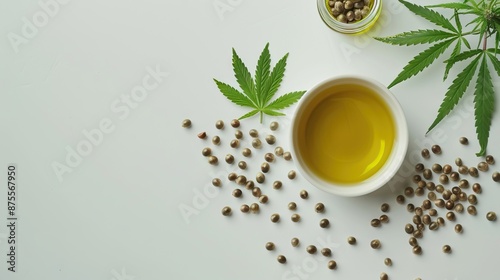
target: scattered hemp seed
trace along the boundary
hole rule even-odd
[[[410,203],[406,205],[408,206],[406,207],[407,211],[411,213],[412,212],[414,212],[415,208],[414,204]]]
[[[291,241],[291,245],[294,247],[298,247],[300,243],[299,239],[297,238],[292,238]]]
[[[469,214],[474,216],[477,215],[477,211],[475,206],[474,205],[470,205],[467,207],[467,211]]]
[[[208,159],[209,164],[213,165],[217,165],[218,163],[218,158],[215,156],[209,156]]]
[[[372,219],[370,223],[372,227],[379,227],[381,225],[381,221],[380,220],[375,218],[376,219]]]
[[[325,207],[323,203],[317,203],[315,206],[315,212],[318,213],[323,213],[325,209]]]
[[[407,187],[404,189],[404,193],[406,197],[413,197],[414,193],[414,189],[411,187]]]
[[[432,165],[432,171],[436,173],[441,173],[442,171],[442,166],[440,164],[436,163]]]
[[[274,162],[275,158],[273,154],[271,153],[266,153],[264,156],[265,161],[269,162],[270,163]]]
[[[454,208],[454,211],[458,213],[463,213],[464,209],[464,208],[463,204],[459,203],[457,203]]]
[[[294,202],[290,202],[288,205],[288,209],[293,211],[297,209],[297,204]]]
[[[269,200],[268,196],[266,195],[261,195],[259,198],[259,202],[263,204],[266,204]]]
[[[307,199],[308,197],[308,192],[305,190],[301,190],[300,193],[300,197],[303,199]]]
[[[439,224],[436,222],[434,221],[429,224],[429,229],[432,230],[437,230],[439,228]]]
[[[222,185],[222,181],[218,178],[214,178],[213,180],[212,178],[212,182],[213,186],[218,187],[220,187]]]
[[[421,163],[417,163],[415,166],[415,171],[420,172],[422,172],[424,169],[425,168],[423,164]]]
[[[280,254],[277,258],[277,261],[282,264],[286,263],[287,260],[285,256],[281,255]]]
[[[259,172],[258,172],[256,176],[256,182],[261,184],[264,183],[265,179],[265,175],[263,173]]]
[[[467,145],[468,145],[469,142],[467,138],[465,137],[460,137],[459,140],[460,144]]]
[[[480,162],[479,164],[478,162],[477,169],[480,171],[484,172],[488,171],[489,168],[488,163],[484,162]]]
[[[238,128],[240,125],[240,121],[238,119],[234,119],[230,121],[232,122],[230,123],[233,128]]]
[[[255,186],[254,182],[251,180],[247,180],[246,185],[245,183],[245,188],[248,190],[253,190],[253,189]]]
[[[252,140],[252,147],[257,148],[255,149],[260,149],[262,147],[262,143],[260,139],[256,138]]]
[[[275,213],[276,214],[272,214],[270,218],[271,222],[276,223],[278,222],[280,218],[279,214]]]
[[[332,270],[336,269],[337,265],[336,261],[332,260],[331,259],[328,263],[328,267],[331,271]]]
[[[238,167],[243,170],[247,168],[247,163],[245,161],[241,161],[239,162],[238,163]]]
[[[381,244],[380,240],[376,239],[375,239],[371,241],[370,244],[371,248],[375,249],[379,249],[381,246]]]
[[[316,246],[312,245],[309,245],[306,249],[306,251],[310,254],[314,254],[318,251],[317,250]]]
[[[477,199],[476,195],[472,194],[470,194],[467,198],[467,199],[469,203],[469,204],[474,205],[478,204],[477,203]]]
[[[422,148],[421,155],[422,157],[426,159],[430,158],[430,153],[428,149],[424,148],[423,150]]]
[[[486,216],[487,220],[491,221],[495,221],[497,218],[496,213],[491,211],[487,213]]]
[[[276,156],[283,156],[284,152],[284,149],[281,147],[279,146],[275,148],[274,152]]]
[[[240,207],[240,211],[243,213],[248,213],[250,211],[250,207],[246,204],[242,204]]]
[[[380,280],[388,280],[389,279],[388,275],[384,272],[382,272],[380,276]]]
[[[249,134],[250,136],[256,138],[254,137],[258,137],[258,131],[255,129],[250,129]]]
[[[468,180],[464,179],[463,179],[459,181],[458,186],[460,188],[465,189],[463,188],[467,188],[469,187],[469,183]]]
[[[500,180],[500,173],[496,171],[492,174],[492,180],[496,182],[499,182]]]
[[[468,174],[468,170],[469,170],[467,166],[463,165],[458,167],[458,172],[463,175],[464,175]]]
[[[236,130],[234,134],[236,139],[242,139],[243,137],[243,132],[240,130]]]
[[[219,136],[214,136],[212,139],[212,143],[215,145],[219,145],[221,140]]]
[[[327,219],[321,219],[319,223],[320,227],[323,228],[328,228],[330,224],[329,220]]]
[[[410,237],[408,243],[409,241],[409,245],[413,247],[418,245],[418,240],[414,237]]]
[[[442,152],[442,150],[440,146],[438,145],[433,145],[431,148],[432,152],[435,154],[441,154]]]
[[[265,141],[270,145],[274,145],[276,142],[276,137],[273,135],[268,135],[265,137]]]
[[[234,163],[234,156],[230,154],[227,154],[225,157],[225,159],[226,163],[230,164]]]
[[[415,230],[413,225],[408,223],[408,224],[405,225],[405,232],[408,234],[412,234],[414,231]]]
[[[261,164],[261,170],[264,174],[265,173],[269,172],[270,168],[270,167],[269,163],[265,162]]]
[[[456,224],[454,228],[455,232],[458,233],[462,233],[463,231],[463,226],[460,224]]]
[[[222,120],[218,120],[215,125],[216,128],[219,129],[223,129],[224,127],[224,122]]]
[[[472,189],[476,194],[480,194],[482,191],[481,185],[479,183],[475,183],[472,185]]]
[[[244,148],[242,151],[242,155],[245,157],[250,157],[252,152],[251,151],[249,148]]]
[[[228,180],[231,181],[235,181],[238,176],[236,173],[232,172],[228,174]]]
[[[243,175],[239,175],[235,180],[235,182],[239,185],[245,185],[247,181],[246,177]]]
[[[469,170],[469,175],[473,177],[478,177],[478,169],[475,167],[470,167]]]
[[[422,249],[419,245],[415,245],[417,246],[414,246],[412,252],[413,250],[413,253],[417,255],[421,255],[422,253]]]
[[[276,181],[274,181],[273,184],[273,188],[276,189],[281,189],[282,185],[282,182],[278,180]]]
[[[272,131],[276,131],[278,128],[279,127],[279,123],[275,121],[274,121],[270,123],[270,128]]]
[[[250,211],[254,213],[255,213],[259,212],[260,208],[260,206],[256,203],[252,203],[250,206]]]
[[[423,195],[425,191],[424,188],[420,187],[417,187],[414,191],[415,195],[417,196],[421,196]]]
[[[222,208],[221,212],[223,216],[230,216],[232,212],[231,208],[228,206],[226,206]]]
[[[392,266],[392,262],[391,258],[385,258],[384,260],[384,264],[387,266]]]
[[[252,195],[255,197],[260,197],[262,194],[262,192],[260,188],[258,187],[254,187],[252,190]]]
[[[351,236],[350,235],[347,239],[348,244],[353,245],[355,245],[357,241],[355,237]]]
[[[234,139],[230,142],[230,146],[233,148],[238,148],[240,143],[238,139]]]
[[[397,203],[402,204],[406,203],[405,202],[405,197],[402,195],[398,195],[396,198]]]
[[[189,119],[184,119],[182,123],[182,127],[186,128],[190,128],[192,124],[191,120]]]
[[[442,184],[447,184],[449,181],[449,179],[447,175],[445,174],[441,174],[439,177],[439,182]]]
[[[210,156],[212,152],[210,148],[207,147],[202,150],[202,155],[205,156]]]
[[[291,219],[293,222],[299,222],[301,217],[300,216],[299,214],[292,214]]]
[[[273,251],[275,248],[275,244],[272,242],[267,242],[265,246],[265,248],[269,251]]]
[[[331,251],[332,250],[328,248],[324,248],[321,250],[321,254],[326,257],[330,257],[332,253]]]
[[[454,221],[456,218],[455,214],[453,213],[455,212],[450,212],[452,211],[446,213],[446,218],[450,221]]]
[[[486,163],[487,163],[491,165],[493,165],[495,162],[494,157],[491,155],[487,155],[485,159]]]
[[[422,179],[420,175],[416,174],[417,175],[414,175],[412,179],[414,183],[418,183],[418,182],[422,181]]]
[[[288,161],[290,161],[292,158],[292,156],[290,152],[284,152],[283,154],[283,158]]]
[[[296,175],[296,172],[293,170],[292,170],[288,172],[288,178],[291,180],[295,179]]]
[[[442,251],[447,254],[451,253],[452,250],[450,245],[445,245],[442,247]]]
[[[197,134],[197,137],[201,139],[205,139],[206,137],[206,132],[201,132]]]
[[[430,169],[424,169],[423,173],[423,177],[428,180],[432,178],[432,173]]]
[[[239,188],[235,189],[234,189],[232,193],[233,196],[237,198],[241,197],[242,196],[242,192],[241,189],[237,189]]]
[[[390,209],[390,207],[388,203],[383,203],[381,206],[381,211],[385,213],[389,211]]]
[[[459,167],[463,165],[463,162],[461,158],[457,157],[455,160],[455,164]]]

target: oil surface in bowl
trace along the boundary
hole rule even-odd
[[[307,165],[312,171],[325,180],[337,183],[351,184],[365,180],[382,168],[391,153],[396,132],[393,117],[386,103],[373,90],[357,85],[341,85],[329,90],[310,102],[304,111],[304,115],[299,125],[298,149]]]

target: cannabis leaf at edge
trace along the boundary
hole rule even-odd
[[[214,79],[217,86],[223,95],[232,102],[240,106],[253,108],[254,109],[239,118],[242,119],[250,117],[260,113],[260,121],[262,124],[263,114],[274,116],[284,116],[285,114],[279,111],[297,102],[303,95],[306,91],[296,91],[287,93],[271,101],[278,89],[283,79],[288,53],[281,58],[271,70],[271,58],[269,50],[269,43],[267,43],[258,60],[255,72],[255,80],[245,65],[234,49],[232,51],[232,63],[234,74],[241,91],[231,86],[216,79]]]

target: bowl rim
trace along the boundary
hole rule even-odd
[[[400,103],[390,90],[379,82],[371,78],[361,75],[337,75],[325,79],[316,84],[305,93],[298,103],[292,118],[292,127],[290,131],[291,147],[299,172],[315,187],[332,194],[351,197],[364,195],[372,192],[384,186],[391,179],[395,176],[405,159],[408,148],[409,137],[407,124],[405,115]],[[387,161],[381,169],[373,176],[359,183],[353,184],[344,184],[334,183],[324,180],[313,174],[301,159],[302,157],[298,150],[296,138],[298,126],[298,121],[305,106],[325,88],[342,84],[352,84],[354,83],[371,88],[385,101],[393,115],[397,132],[396,135],[395,143]]]

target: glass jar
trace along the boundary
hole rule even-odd
[[[318,11],[322,19],[327,26],[336,31],[341,33],[350,34],[357,34],[365,32],[371,28],[379,17],[381,12],[382,4],[382,0],[371,0],[370,5],[370,10],[368,14],[363,18],[361,20],[349,23],[343,23],[337,20],[331,13],[331,9],[329,5],[329,0],[317,0],[317,5]]]

